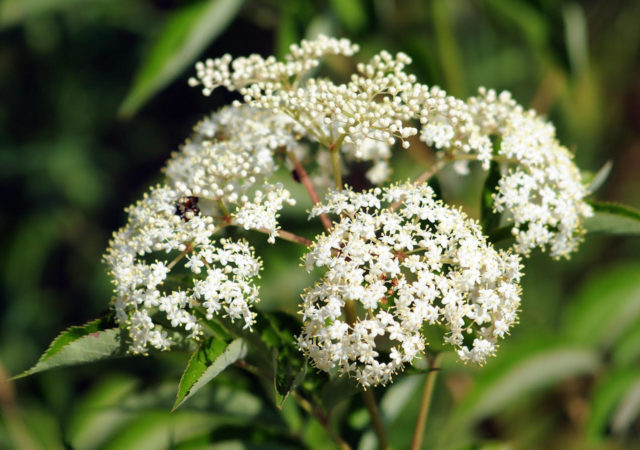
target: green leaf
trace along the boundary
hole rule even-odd
[[[133,377],[118,375],[100,381],[98,385],[94,387],[81,399],[75,403],[65,435],[73,448],[87,450],[105,447],[104,443],[112,436],[118,434],[119,430],[136,415],[134,411],[121,406],[124,401],[134,396],[138,381]]]
[[[537,339],[511,345],[509,351],[499,356],[499,360],[489,365],[478,374],[476,385],[457,408],[443,433],[443,439],[451,439],[465,427],[478,420],[496,413],[532,393],[563,380],[574,376],[593,372],[601,364],[596,351],[585,347],[554,344],[552,339]]]
[[[598,233],[612,235],[640,235],[640,211],[631,207],[614,203],[610,203],[590,201],[589,203],[593,208],[594,212],[594,216],[587,219],[584,224],[586,230],[590,233]]]
[[[611,423],[614,411],[629,390],[633,388],[640,379],[637,369],[626,369],[612,372],[599,381],[594,391],[591,403],[591,411],[586,428],[586,435],[591,441],[596,442],[603,440],[608,427]]]
[[[621,367],[628,366],[640,361],[640,319],[634,325],[630,326],[628,331],[616,344],[613,350],[612,361],[616,366]]]
[[[587,190],[589,193],[593,193],[601,187],[608,177],[612,169],[613,165],[612,161],[607,161],[599,170],[597,173],[586,171],[581,171],[582,179],[583,184],[587,184]]]
[[[126,352],[121,339],[121,330],[117,328],[109,328],[114,325],[112,317],[105,317],[90,322],[81,326],[74,326],[69,328],[56,337],[49,347],[32,368],[13,378],[20,378],[57,367],[79,364],[115,357],[124,356]]]
[[[519,1],[489,0],[485,2],[486,9],[497,18],[501,25],[523,35],[530,45],[535,49],[544,49],[548,44],[550,33],[550,24],[541,12],[527,2]]]
[[[243,339],[237,339],[227,344],[226,342],[212,338],[204,342],[196,352],[191,357],[180,381],[176,400],[172,410],[175,410],[200,389],[219,374],[227,367],[245,356],[247,351],[246,345]]]
[[[281,409],[290,392],[296,388],[304,378],[306,374],[307,365],[296,346],[295,335],[300,333],[300,323],[291,315],[281,312],[269,312],[263,314],[267,323],[261,329],[260,333],[262,340],[272,351],[274,366],[274,385],[276,404]]]
[[[339,376],[331,379],[325,383],[321,390],[320,399],[324,408],[327,413],[331,413],[332,409],[342,402],[354,395],[361,392],[361,388],[353,378],[346,376]]]
[[[567,306],[563,323],[566,335],[581,344],[597,345],[608,348],[614,345],[618,339],[640,319],[640,264],[636,263],[629,264],[618,264],[599,274],[589,278],[576,298]]]
[[[354,33],[363,29],[367,22],[367,13],[361,0],[331,0],[331,10],[335,12],[341,22],[350,32]]]
[[[126,450],[130,449],[143,450],[149,450],[175,448],[175,445],[191,438],[219,427],[221,420],[209,413],[186,410],[171,414],[165,411],[147,411],[129,421],[113,438],[109,443],[102,448],[110,450]]]
[[[621,401],[613,415],[611,423],[611,427],[614,434],[621,435],[627,432],[634,422],[640,415],[640,375],[638,375],[624,394]]]
[[[163,88],[181,73],[188,65],[193,63],[204,48],[223,31],[236,15],[243,4],[243,0],[204,0],[194,3],[190,3],[172,15],[167,22],[139,70],[132,87],[120,107],[119,114],[125,117],[133,116],[143,104],[158,91]]]

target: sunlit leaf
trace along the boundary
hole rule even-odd
[[[511,346],[506,354],[501,355],[500,360],[479,372],[474,388],[456,409],[443,434],[443,439],[450,439],[461,429],[476,421],[493,414],[539,390],[574,376],[593,372],[601,364],[597,351],[585,347],[553,344],[551,340],[541,339],[531,342],[526,342]]]
[[[630,207],[614,203],[594,202],[589,202],[594,210],[594,215],[586,220],[584,225],[588,233],[594,233],[614,235],[640,235],[640,211]]]
[[[621,400],[630,389],[640,380],[640,376],[637,370],[631,369],[625,369],[608,374],[602,379],[598,383],[594,390],[591,403],[591,411],[586,428],[586,433],[588,438],[593,441],[601,441],[605,436],[607,429],[611,423],[616,406],[620,404]]]
[[[620,336],[640,319],[640,264],[621,264],[611,267],[604,272],[589,278],[576,298],[567,306],[564,322],[564,328],[567,336],[582,344],[591,344],[608,347],[614,344]]]
[[[188,4],[172,15],[167,22],[139,70],[132,87],[120,107],[119,114],[126,117],[132,116],[149,98],[172,81],[176,77],[189,65],[193,63],[203,49],[225,29],[238,12],[243,3],[243,0],[204,0]]]
[[[589,176],[586,181],[588,181],[587,192],[593,193],[599,189],[604,183],[607,179],[613,167],[613,163],[609,159],[598,171],[598,172]]]
[[[640,361],[640,319],[634,325],[630,326],[627,333],[620,338],[613,349],[612,362],[618,366],[627,366],[639,361]]]
[[[35,366],[16,377],[19,378],[57,367],[73,365],[126,355],[121,338],[121,329],[111,327],[114,325],[112,318],[108,317],[94,320],[84,325],[71,327],[58,335],[38,361]]]
[[[209,339],[203,343],[197,351],[192,355],[180,381],[176,400],[173,409],[177,408],[200,389],[219,374],[230,365],[245,356],[247,350],[245,342],[241,339],[237,339],[229,343],[216,339]]]
[[[563,11],[563,16],[565,28],[565,39],[569,60],[572,70],[576,74],[580,74],[588,69],[588,43],[587,20],[584,9],[576,2],[572,2],[564,6]]]
[[[74,448],[87,450],[100,448],[106,441],[120,430],[135,414],[132,410],[118,407],[124,400],[134,394],[138,382],[134,377],[117,376],[104,380],[94,388],[84,397],[77,402],[70,419],[67,434],[69,441]]]
[[[167,448],[172,448],[177,444],[202,433],[220,426],[220,423],[224,421],[210,413],[198,412],[185,410],[171,414],[166,411],[148,411],[129,421],[113,438],[109,443],[102,448],[112,450],[126,450],[130,449],[143,450],[151,450]]]

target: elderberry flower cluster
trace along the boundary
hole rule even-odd
[[[200,121],[187,143],[166,162],[165,184],[154,187],[128,210],[128,223],[114,235],[105,256],[115,286],[113,303],[118,322],[129,332],[131,352],[170,348],[180,334],[196,340],[205,332],[204,322],[221,315],[251,327],[255,318],[254,305],[259,299],[256,280],[263,264],[247,241],[221,237],[222,230],[232,226],[266,233],[271,244],[279,237],[306,245],[311,241],[280,228],[279,216],[285,206],[296,204],[291,192],[273,177],[283,164],[304,187],[315,204],[309,217],[320,216],[327,233],[317,236],[305,254],[305,268],[321,277],[301,295],[302,331],[298,338],[299,348],[319,370],[354,376],[363,387],[384,384],[426,349],[425,326],[444,328],[443,342],[453,347],[462,361],[483,364],[517,320],[520,297],[520,255],[527,255],[535,248],[548,249],[553,257],[568,256],[582,239],[582,221],[592,213],[571,153],[557,141],[553,126],[515,103],[509,93],[480,89],[479,95],[463,102],[439,88],[421,84],[404,69],[412,60],[402,52],[395,55],[383,51],[359,65],[345,84],[312,75],[325,57],[353,57],[359,48],[347,40],[322,37],[293,46],[283,62],[255,55],[234,59],[228,55],[198,64],[191,86],[201,86],[205,96],[221,85],[240,94],[242,99]],[[438,200],[429,186],[423,183],[385,184],[392,175],[391,159],[395,145],[406,149],[418,138],[433,148],[439,158],[432,172],[450,162],[463,175],[470,161],[478,161],[484,170],[500,170],[492,206],[517,241],[510,251],[497,251],[487,241],[478,223]],[[370,191],[326,190],[332,185],[342,188],[342,176],[359,163],[365,163],[365,177],[376,187]]]
[[[480,90],[480,95],[466,101],[450,96],[442,89],[418,83],[414,75],[406,73],[404,69],[412,60],[404,53],[393,55],[383,50],[367,63],[360,63],[348,82],[340,84],[328,79],[309,76],[308,72],[319,65],[322,58],[332,55],[352,57],[359,48],[348,41],[322,37],[293,46],[283,62],[254,55],[233,60],[229,55],[197,64],[197,77],[190,80],[191,86],[201,86],[206,96],[220,85],[240,93],[246,105],[291,117],[303,130],[307,138],[321,145],[315,157],[318,173],[312,175],[314,180],[327,187],[336,165],[345,173],[344,160],[332,161],[329,152],[340,151],[346,161],[365,161],[373,163],[365,175],[373,184],[380,185],[390,177],[391,146],[399,141],[405,149],[410,147],[409,138],[415,135],[438,151],[438,155],[446,161],[453,161],[460,174],[467,174],[466,163],[472,160],[480,161],[484,170],[489,170],[492,161],[500,164],[501,176],[495,195],[494,210],[503,215],[516,239],[515,251],[527,256],[533,248],[549,249],[553,257],[567,256],[576,249],[584,233],[581,224],[593,212],[584,199],[588,193],[570,153],[558,143],[551,125],[515,103],[507,91],[498,95],[493,91]]]
[[[269,242],[273,241],[278,228],[277,217],[284,204],[292,205],[296,202],[281,184],[272,184],[267,181],[278,168],[275,159],[276,152],[304,151],[295,136],[302,132],[299,126],[287,116],[245,106],[222,109],[197,125],[191,138],[185,144],[180,151],[173,154],[165,169],[168,180],[181,194],[188,196],[196,196],[202,201],[210,200],[210,215],[229,215],[246,229],[267,229],[270,234]],[[220,204],[226,209],[221,211]]]
[[[306,255],[305,264],[309,273],[317,267],[325,268],[322,279],[304,293],[302,306],[303,326],[298,345],[318,369],[329,372],[333,370],[352,375],[365,387],[387,383],[396,372],[423,352],[427,343],[422,331],[424,326],[439,324],[446,328],[445,342],[455,347],[461,360],[482,364],[495,351],[497,340],[505,335],[516,320],[520,299],[520,262],[518,256],[493,249],[485,240],[478,225],[461,212],[435,200],[432,189],[425,185],[403,184],[357,193],[349,189],[330,192],[325,203],[312,209],[311,217],[329,212],[342,218],[329,233],[318,238]],[[382,202],[399,205],[398,209],[382,208]]]

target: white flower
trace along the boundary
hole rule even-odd
[[[242,203],[238,208],[234,214],[235,223],[239,224],[246,230],[253,229],[265,231],[269,233],[268,242],[274,243],[278,228],[277,219],[280,211],[285,203],[291,206],[295,205],[295,201],[291,196],[290,192],[283,187],[281,183],[273,185],[265,184],[263,190],[259,190],[255,192],[253,200]]]
[[[200,305],[199,298],[204,300],[202,306],[207,318],[221,310],[232,319],[242,319],[247,327],[253,323],[254,314],[249,307],[258,300],[257,289],[250,281],[258,275],[262,264],[245,241],[235,242],[223,239],[216,243],[211,239],[215,229],[212,218],[197,214],[196,209],[185,211],[184,196],[167,186],[157,186],[144,195],[142,200],[128,208],[129,222],[115,233],[104,258],[109,267],[114,285],[114,304],[117,320],[128,332],[130,340],[129,349],[135,353],[145,353],[150,347],[167,350],[173,342],[164,327],[154,321],[160,319],[169,323],[171,328],[184,331],[195,340],[202,334],[202,326],[195,315]],[[195,283],[193,288],[185,287],[172,290],[165,285],[172,269],[182,257],[186,257],[185,267],[194,274]],[[217,297],[201,287],[201,283],[214,284],[217,280],[224,288]]]
[[[331,213],[343,216],[329,234],[319,236],[304,259],[308,270],[316,266],[326,268],[323,279],[303,294],[303,328],[298,345],[315,366],[324,371],[337,370],[355,377],[365,387],[388,382],[395,373],[424,350],[426,343],[421,331],[425,324],[442,324],[448,329],[444,340],[456,348],[462,360],[481,363],[494,352],[496,342],[515,323],[520,300],[519,294],[520,262],[516,255],[496,251],[487,244],[476,223],[466,218],[460,211],[449,208],[433,198],[433,191],[427,186],[403,184],[361,193],[346,190],[329,192],[327,204],[315,206],[311,214]],[[381,208],[381,202],[391,203],[402,201],[399,211]],[[466,333],[475,333],[471,348],[463,342]],[[355,317],[345,316],[345,309],[354,311]]]
[[[357,70],[346,83],[338,84],[328,79],[309,77],[308,72],[319,65],[323,57],[336,53],[351,58],[358,48],[348,41],[320,36],[317,40],[302,42],[300,46],[294,46],[283,62],[254,55],[233,60],[229,55],[197,64],[197,79],[191,79],[192,86],[201,85],[206,95],[220,85],[239,92],[247,106],[288,116],[302,130],[301,134],[327,148],[339,147],[345,158],[338,163],[346,174],[345,161],[370,161],[373,165],[365,174],[371,183],[380,184],[386,181],[391,171],[388,163],[392,145],[400,140],[403,147],[409,147],[409,138],[419,134],[420,139],[439,150],[440,155],[456,162],[455,168],[461,175],[467,172],[466,161],[476,159],[486,171],[493,160],[502,163],[502,175],[495,197],[494,209],[505,214],[517,242],[514,249],[527,256],[532,248],[550,249],[552,257],[568,256],[576,248],[584,233],[581,222],[593,213],[584,199],[587,193],[570,153],[557,142],[553,127],[514,102],[507,91],[497,95],[495,91],[480,89],[480,96],[464,101],[451,96],[437,86],[430,87],[416,82],[415,76],[405,73],[405,67],[412,60],[402,52],[394,56],[384,50],[365,64],[357,64]],[[327,149],[317,152],[317,172],[311,178],[326,187],[330,185],[332,165]],[[491,137],[501,137],[501,145],[495,150]],[[525,186],[520,183],[526,176],[531,178]]]

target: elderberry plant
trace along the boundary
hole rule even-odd
[[[595,213],[586,198],[593,191],[583,180],[570,152],[557,141],[553,125],[515,102],[509,93],[479,88],[478,95],[462,101],[437,87],[423,84],[405,70],[410,56],[382,51],[366,63],[355,63],[355,72],[344,84],[319,75],[323,59],[333,57],[353,58],[359,47],[347,40],[322,36],[293,46],[283,61],[254,55],[234,59],[228,55],[198,63],[190,84],[208,95],[222,86],[242,98],[201,120],[183,146],[165,163],[163,183],[150,188],[143,198],[127,209],[128,222],[114,234],[104,257],[114,288],[110,315],[62,334],[29,374],[60,365],[122,355],[186,349],[194,352],[179,386],[176,407],[231,364],[272,382],[276,401],[280,406],[289,394],[319,420],[340,447],[348,447],[324,415],[320,391],[338,380],[353,380],[353,389],[361,391],[382,448],[387,446],[385,432],[371,389],[394,381],[408,367],[428,359],[433,370],[436,351],[450,350],[464,363],[483,365],[518,320],[523,262],[535,248],[548,252],[552,258],[569,258],[585,236],[584,222]],[[305,247],[299,271],[308,273],[308,287],[300,293],[298,318],[259,311],[261,272],[270,270],[253,246],[262,235],[271,246],[287,240]],[[483,198],[483,216],[479,222],[439,197],[437,178],[448,165],[463,178],[473,162],[487,174],[488,195]],[[325,228],[311,240],[282,227],[279,216],[299,200],[280,180],[289,172],[310,197],[309,225]],[[426,145],[434,151],[435,159],[413,180],[394,178],[393,155]],[[367,181],[356,186],[344,181],[358,177]]]

